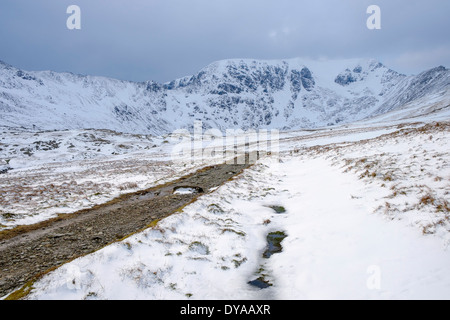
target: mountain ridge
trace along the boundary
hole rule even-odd
[[[138,82],[128,81],[99,76],[81,75],[66,72],[62,73],[50,71],[23,71],[0,60],[0,126],[21,127],[44,130],[77,129],[109,129],[121,132],[161,135],[182,128],[192,129],[195,120],[202,121],[205,128],[230,129],[268,128],[284,130],[319,127],[351,122],[382,114],[438,91],[447,90],[450,86],[450,70],[442,66],[427,70],[417,75],[408,76],[390,69],[375,59],[355,59],[322,61],[298,58],[282,60],[233,59],[216,61],[204,67],[195,74],[164,83],[152,81]]]

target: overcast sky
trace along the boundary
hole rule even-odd
[[[0,59],[24,70],[42,70],[69,71],[74,73],[106,76],[125,80],[140,81],[152,80],[164,82],[195,73],[208,64],[217,60],[232,58],[278,59],[301,57],[326,59],[349,58],[374,58],[399,72],[413,74],[439,65],[450,66],[450,0],[238,0],[17,0],[0,0]],[[81,30],[70,30],[65,26],[69,16],[66,12],[68,6],[73,4],[81,7]],[[370,15],[366,13],[367,7],[374,4],[381,8],[381,30],[369,30],[365,25]]]

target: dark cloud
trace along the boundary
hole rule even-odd
[[[400,72],[415,73],[439,65],[450,66],[450,41],[448,35],[450,28],[450,2],[439,0],[404,0],[400,1],[384,0],[367,1],[363,0],[323,0],[319,1],[279,0],[131,0],[2,0],[0,6],[0,59],[27,70],[41,70],[70,71],[76,73],[99,75],[134,81],[154,80],[163,82],[194,73],[215,60],[237,58],[278,59],[297,57],[322,58],[341,58],[368,57],[377,59]],[[73,3],[81,7],[82,29],[71,31],[66,28],[66,8]],[[382,30],[370,30],[366,29],[367,7],[372,4],[380,5],[382,15]]]

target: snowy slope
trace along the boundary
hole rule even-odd
[[[379,114],[361,121],[361,123],[388,123],[386,124],[401,123],[407,121],[422,121],[426,122],[433,121],[445,121],[450,119],[450,89],[447,89],[423,96],[385,113]]]
[[[231,128],[273,128],[286,130],[319,127],[364,119],[370,116],[382,114],[416,100],[449,88],[450,70],[439,67],[414,76],[405,76],[394,71],[374,60],[360,59],[328,61],[319,61],[300,59],[266,61],[258,60],[236,60],[217,61],[200,70],[197,74],[161,84],[152,81],[137,83],[99,77],[75,75],[70,73],[57,73],[49,71],[27,72],[0,62],[0,125],[44,130],[63,129],[111,129],[119,132],[155,134],[160,135],[181,128],[192,128],[194,120],[201,120],[205,127],[222,129]]]
[[[449,191],[448,140],[448,124],[431,124],[395,130],[386,127],[384,136],[377,128],[368,141],[366,132],[357,131],[339,139],[332,130],[326,138],[320,134],[305,146],[301,139],[282,146],[282,156],[264,158],[240,176],[201,198],[178,213],[161,221],[155,226],[92,254],[75,260],[49,273],[34,284],[28,299],[241,299],[448,299],[450,295],[450,279],[448,268],[450,262],[448,204],[446,197]],[[267,257],[268,236],[275,232],[284,236],[279,251]],[[251,284],[258,279],[268,286],[262,289]]]

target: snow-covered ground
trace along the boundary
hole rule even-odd
[[[144,189],[176,179],[205,166],[202,162],[173,162],[171,153],[175,143],[168,137],[155,137],[147,135],[136,135],[119,133],[108,130],[80,130],[33,132],[7,128],[0,128],[0,172],[5,169],[6,173],[0,174],[0,231],[22,225],[33,224],[53,217],[59,214],[70,213],[108,201],[122,194]]]
[[[302,132],[281,133],[280,138],[280,154],[265,157],[239,176],[153,227],[87,256],[75,260],[49,273],[34,284],[29,299],[450,299],[450,243],[449,198],[450,190],[449,139],[450,132],[448,122],[439,124],[412,124],[339,128]],[[281,248],[269,257],[266,253],[269,235],[281,236]],[[256,280],[267,288],[261,289],[251,284]],[[157,154],[164,155],[163,148]],[[142,175],[135,171],[135,177]]]

